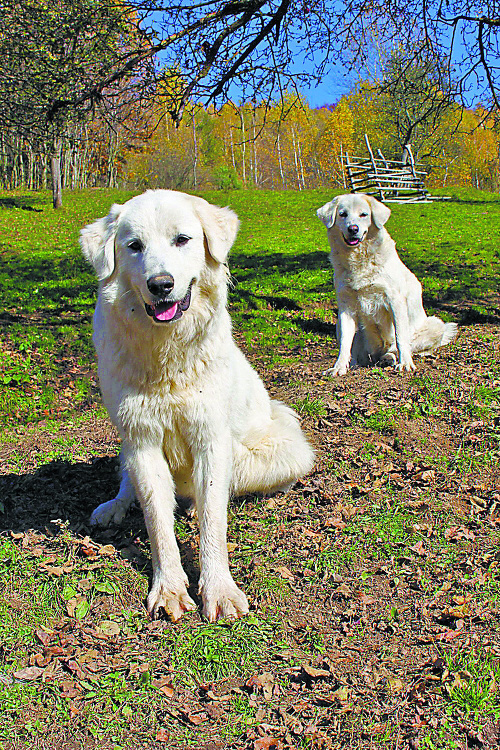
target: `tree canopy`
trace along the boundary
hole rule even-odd
[[[410,50],[416,61],[435,59],[442,61],[443,81],[455,80],[457,97],[481,99],[484,105],[500,106],[500,57],[499,52],[500,0],[449,0],[406,1],[394,0],[221,0],[53,0],[0,0],[0,94],[6,121],[33,127],[43,116],[48,123],[56,122],[66,112],[85,112],[97,104],[113,101],[118,87],[135,85],[139,96],[148,97],[167,71],[171,95],[168,108],[173,121],[179,121],[188,100],[222,105],[236,89],[242,99],[272,100],[293,88],[307,87],[325,76],[339,60],[358,69],[366,63],[373,40],[387,52],[400,45]]]
[[[143,127],[146,109],[161,100],[162,112],[179,125],[186,108],[199,103],[219,110],[227,101],[236,100],[265,108],[281,101],[289,113],[290,94],[303,92],[336,71],[339,63],[362,74],[376,52],[384,64],[379,84],[395,106],[393,116],[402,144],[422,132],[434,118],[436,126],[447,107],[481,102],[485,115],[500,108],[500,0],[425,0],[302,0],[60,0],[0,0],[0,104],[2,108],[1,149],[5,138],[23,139],[31,147],[51,152],[55,207],[60,204],[62,139],[79,132],[76,125],[90,122],[96,113],[116,132],[118,125]],[[423,112],[427,126],[421,129]]]

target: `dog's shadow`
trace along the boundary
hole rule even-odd
[[[41,466],[32,473],[8,474],[0,476],[0,495],[5,510],[0,516],[0,533],[4,535],[31,531],[40,532],[50,538],[68,531],[75,537],[81,539],[88,535],[92,541],[102,544],[112,544],[120,555],[151,581],[152,570],[147,532],[140,507],[131,507],[122,524],[102,528],[90,525],[89,519],[92,512],[98,505],[115,497],[119,486],[119,463],[117,457],[100,457],[87,462],[73,462],[62,460],[56,460]],[[197,601],[197,588],[199,572],[193,534],[188,533],[178,540],[182,562],[190,583],[189,594]],[[188,515],[188,506],[179,501],[178,514],[180,520]]]

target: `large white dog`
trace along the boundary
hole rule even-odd
[[[314,455],[292,410],[269,397],[262,382],[232,339],[230,318],[226,308],[228,271],[225,261],[238,229],[238,218],[230,209],[213,206],[200,198],[172,191],[149,191],[121,205],[113,205],[108,216],[81,230],[81,250],[94,267],[101,285],[94,317],[94,342],[97,352],[100,383],[105,405],[122,438],[122,479],[117,497],[97,507],[90,521],[103,525],[121,521],[136,495],[142,506],[152,549],[153,579],[146,606],[154,618],[162,606],[174,621],[195,606],[186,589],[187,583],[174,533],[175,495],[195,500],[200,524],[200,590],[205,616],[212,622],[219,616],[236,617],[249,611],[247,600],[230,575],[226,537],[229,494],[264,493],[286,488],[312,468]]]
[[[390,215],[390,209],[370,195],[340,195],[316,211],[326,228],[331,249],[329,259],[334,269],[334,281],[339,311],[337,330],[339,353],[336,363],[327,373],[343,376],[351,366],[364,366],[381,361],[395,365],[397,370],[415,370],[412,353],[423,353],[448,343],[456,336],[457,328],[455,323],[445,323],[435,316],[427,317],[422,302],[422,287],[415,275],[400,260],[394,243],[384,226]]]

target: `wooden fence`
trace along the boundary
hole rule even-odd
[[[374,156],[367,134],[365,140],[369,155],[368,158],[356,157],[350,157],[348,153],[343,154],[343,165],[351,192],[370,194],[384,202],[427,202],[434,199],[424,185],[427,172],[416,165],[410,145],[405,146],[401,161],[387,160],[379,149]]]

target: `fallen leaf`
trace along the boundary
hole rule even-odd
[[[114,546],[110,544],[106,544],[108,545],[103,545],[99,547],[99,555],[106,556],[113,556],[116,554],[116,550]]]
[[[285,566],[280,566],[276,568],[276,572],[280,574],[282,578],[292,581],[294,581],[295,577],[293,573]]]
[[[170,735],[168,731],[162,728],[157,732],[155,740],[156,739],[157,742],[169,742],[170,740]]]
[[[423,540],[419,540],[416,544],[409,548],[416,553],[421,556],[425,556],[427,553],[425,549],[423,544]]]
[[[171,683],[171,676],[164,676],[163,677],[151,680],[151,685],[157,689],[169,698],[173,697],[174,693],[174,688]]]
[[[13,673],[13,677],[18,680],[28,681],[32,681],[38,679],[42,675],[44,671],[42,668],[35,666],[30,666],[17,671]]]
[[[344,583],[342,583],[335,589],[334,593],[347,598],[351,596],[352,592],[348,585]]]
[[[261,689],[263,693],[265,700],[270,700],[273,694],[274,680],[273,673],[265,672],[259,675],[251,677],[246,683],[246,687]]]
[[[255,740],[254,745],[254,750],[277,750],[280,746],[279,740],[271,736],[265,735]]]
[[[88,600],[82,595],[78,595],[70,598],[66,603],[66,608],[67,612],[70,617],[74,617],[79,620],[83,619],[87,613],[90,607]]]
[[[402,680],[396,677],[388,677],[387,681],[390,693],[395,694],[401,693],[405,690],[405,686]]]
[[[469,529],[463,526],[458,527],[454,526],[445,530],[444,535],[446,539],[450,540],[454,540],[467,539],[471,541],[475,541],[475,534]]]
[[[74,703],[72,702],[69,707],[69,714],[70,718],[74,718],[73,717],[81,712],[81,708]]]
[[[70,672],[75,675],[78,679],[82,679],[86,676],[84,672],[81,667],[75,659],[68,659],[65,663]]]
[[[231,694],[227,693],[228,694],[217,695],[210,690],[207,690],[204,697],[209,700],[213,702],[226,702],[231,700],[232,698]]]
[[[362,604],[367,605],[375,603],[376,600],[375,597],[368,595],[364,592],[363,591],[359,591],[356,593],[356,597]]]
[[[35,630],[35,634],[39,641],[45,646],[47,646],[51,640],[52,637],[51,634],[40,628],[39,628]]]
[[[325,522],[325,526],[332,527],[341,530],[342,530],[348,525],[340,518],[335,518],[331,519],[328,519],[326,523]]]
[[[336,690],[331,693],[331,697],[334,698],[340,702],[343,703],[347,702],[349,698],[349,690],[347,686],[343,685]]]
[[[59,683],[59,687],[61,694],[65,697],[72,698],[81,695],[81,691],[77,688],[75,682],[71,680],[63,680]]]
[[[183,712],[184,719],[194,726],[197,726],[204,722],[209,718],[207,713],[189,714],[190,713]]]
[[[99,633],[100,632],[108,636],[113,636],[117,635],[121,632],[121,628],[116,622],[108,620],[103,620],[100,624],[97,629]]]
[[[428,470],[424,470],[420,472],[418,472],[415,476],[415,478],[421,480],[425,482],[429,481],[435,478],[435,472],[432,468]]]
[[[301,667],[302,670],[306,675],[312,679],[328,678],[332,676],[329,671],[323,669],[319,669],[312,666],[303,664]]]

